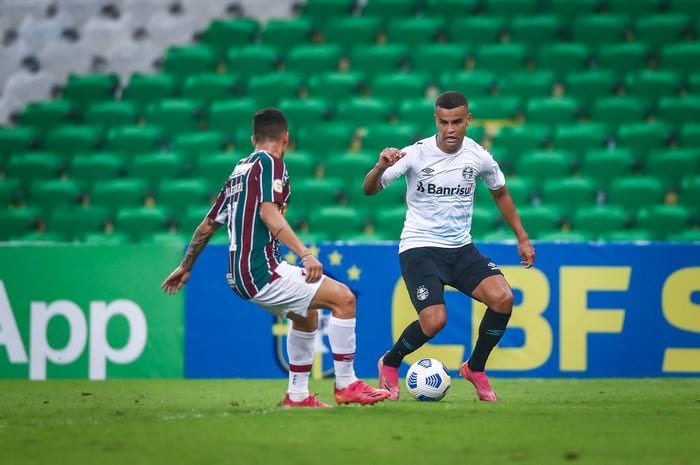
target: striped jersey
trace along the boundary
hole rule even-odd
[[[262,202],[275,202],[282,211],[289,199],[290,191],[287,171],[283,160],[272,155],[266,151],[258,151],[242,159],[237,163],[207,215],[208,219],[227,225],[229,238],[229,269],[232,287],[242,298],[249,299],[256,295],[259,290],[272,279],[275,270],[281,259],[279,243],[260,218],[260,210]]]
[[[457,153],[451,154],[442,151],[437,145],[437,135],[421,140],[401,150],[407,154],[383,173],[380,181],[383,188],[402,176],[406,178],[407,190],[406,195],[407,211],[399,243],[399,252],[413,248],[429,246],[454,248],[462,246],[471,242],[471,227],[476,180],[479,176],[491,191],[505,186],[505,178],[497,163],[489,152],[469,137],[465,137],[461,148]]]

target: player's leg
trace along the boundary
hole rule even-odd
[[[313,298],[310,305],[311,309],[320,308],[329,308],[332,314],[328,322],[328,335],[334,362],[335,380],[334,396],[337,403],[351,403],[372,404],[386,399],[390,395],[387,391],[374,388],[357,378],[354,369],[354,362],[356,350],[356,301],[355,296],[347,286],[329,277],[325,277]]]

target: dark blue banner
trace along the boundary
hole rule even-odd
[[[478,248],[500,266],[513,289],[516,299],[513,317],[499,347],[493,353],[486,368],[491,375],[507,377],[643,377],[700,375],[700,246],[675,244],[620,245],[539,243],[535,269],[522,269],[515,244],[481,244]],[[263,310],[238,298],[228,287],[225,277],[227,254],[226,246],[211,245],[201,254],[186,290],[185,375],[192,378],[286,378],[285,343],[286,325]],[[360,377],[376,377],[376,359],[390,347],[406,325],[417,318],[400,275],[396,244],[358,245],[323,243],[314,248],[328,275],[346,283],[358,296],[356,370]],[[449,287],[446,291],[448,322],[444,330],[428,344],[405,360],[402,375],[410,363],[425,355],[439,359],[456,375],[459,365],[469,356],[484,307]],[[318,377],[331,373],[332,361],[323,328],[319,335],[314,373]]]

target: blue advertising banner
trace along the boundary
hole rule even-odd
[[[572,244],[538,243],[536,268],[526,270],[520,266],[515,244],[482,244],[477,247],[500,266],[515,293],[515,311],[499,347],[494,350],[487,366],[490,375],[505,377],[647,377],[700,375],[700,246],[684,244]],[[286,377],[285,345],[286,323],[235,296],[226,283],[227,246],[211,245],[201,255],[186,289],[185,342],[185,376],[193,378],[269,378]],[[417,318],[399,271],[396,243],[361,245],[325,243],[313,247],[327,274],[347,284],[358,295],[356,372],[362,377],[376,377],[376,359],[390,348],[407,324]],[[425,355],[438,358],[456,375],[460,364],[470,355],[484,306],[449,288],[445,291],[449,322],[442,332],[404,361],[402,376],[410,363]],[[327,339],[320,330],[314,374],[318,377],[332,373],[332,362]]]

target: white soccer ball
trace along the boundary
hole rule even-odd
[[[412,397],[420,401],[438,401],[445,397],[451,386],[451,377],[442,362],[433,358],[423,358],[414,363],[407,372],[405,381],[408,391]]]

